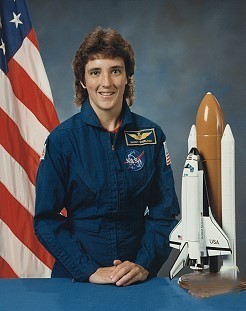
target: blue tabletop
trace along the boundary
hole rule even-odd
[[[0,279],[0,311],[22,310],[43,311],[63,310],[98,311],[140,311],[179,310],[183,311],[190,310],[197,311],[224,310],[235,310],[237,311],[246,310],[246,292],[241,292],[222,295],[203,299],[190,296],[186,291],[178,286],[176,279],[170,281],[166,278],[155,278],[145,282],[125,287],[119,287],[112,285],[99,285],[88,283],[74,283],[69,279]]]

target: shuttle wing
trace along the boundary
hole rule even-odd
[[[171,232],[169,236],[169,242],[171,247],[173,248],[180,249],[183,240],[182,233],[182,220],[179,221],[179,222],[174,228]]]
[[[230,243],[228,238],[211,214],[210,215],[209,217],[203,217],[204,232],[205,238],[205,242],[208,255],[209,256],[211,256],[228,255],[232,253],[230,246]]]
[[[183,246],[180,252],[171,269],[169,275],[170,280],[174,278],[187,264],[188,258],[188,243],[186,242]]]

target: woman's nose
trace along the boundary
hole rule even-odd
[[[104,87],[109,87],[111,83],[111,81],[109,73],[103,73],[102,76],[101,85]]]

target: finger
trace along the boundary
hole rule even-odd
[[[123,263],[122,262],[121,260],[114,260],[113,263],[114,266],[117,266]]]
[[[117,271],[117,272],[121,270],[130,271],[130,269],[132,269],[135,265],[136,264],[129,261],[125,261],[123,262],[119,260],[117,260],[117,263],[115,271]]]
[[[138,281],[140,281],[136,278],[131,278],[131,279],[121,285],[121,286],[126,287],[124,286],[128,286]]]
[[[130,262],[123,262],[123,263],[117,266],[112,274],[112,280],[113,282],[117,282],[120,279],[125,275],[131,271],[135,266],[136,265]]]
[[[114,266],[112,267],[115,269],[113,269],[111,274],[110,277],[112,279],[118,271],[119,270],[115,270],[117,266],[121,265],[122,263],[122,261],[120,260],[114,260],[113,263]]]
[[[149,272],[145,269],[142,267],[138,265],[135,265],[133,269],[127,274],[120,279],[120,280],[116,282],[116,285],[121,286],[126,286],[138,281],[145,281],[148,276]]]
[[[130,271],[130,272],[126,274],[115,283],[118,286],[126,286],[131,284],[139,280],[139,275],[137,274],[139,274],[136,268],[134,268],[134,269]]]
[[[112,263],[114,263],[114,268],[115,268],[112,273],[111,277],[113,278],[115,275],[119,274],[120,277],[119,271],[120,272],[121,270],[122,275],[120,276],[124,275],[124,273],[122,269],[123,268],[127,266],[126,262],[121,262],[120,260],[116,260]]]

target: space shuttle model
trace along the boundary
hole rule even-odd
[[[186,266],[196,270],[203,270],[213,265],[216,260],[222,259],[222,265],[215,265],[218,271],[212,271],[234,279],[237,277],[236,256],[235,202],[235,154],[234,139],[229,125],[224,126],[224,120],[222,111],[218,102],[211,93],[207,93],[203,99],[199,107],[196,120],[196,124],[191,127],[188,143],[188,155],[185,162],[182,178],[181,209],[181,219],[177,225],[172,231],[169,236],[170,246],[180,251],[170,271],[170,280],[174,277]]]

